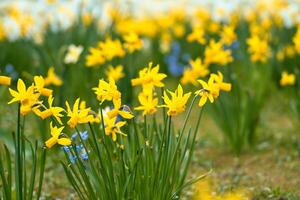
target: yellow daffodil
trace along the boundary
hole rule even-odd
[[[210,45],[206,47],[205,52],[205,64],[207,65],[214,64],[225,65],[233,61],[233,58],[231,54],[231,51],[227,49],[226,51],[223,47],[223,43],[221,42],[216,42],[213,40],[211,40],[209,44]]]
[[[121,96],[121,93],[119,92],[114,80],[112,78],[108,81],[110,82],[107,82],[103,80],[99,80],[99,82],[98,87],[94,87],[93,90],[94,90],[96,95],[97,95],[97,99],[102,103],[106,100],[107,101],[116,101],[120,100]]]
[[[109,136],[110,134],[111,136],[113,141],[116,141],[117,139],[117,134],[120,134],[124,136],[128,136],[127,135],[123,133],[120,129],[122,127],[127,123],[124,121],[118,121],[117,123],[117,117],[112,118],[106,117],[108,118],[104,118],[105,126],[106,124],[105,129],[105,134]]]
[[[296,78],[295,74],[290,73],[292,74],[287,73],[289,72],[283,71],[285,72],[282,72],[281,76],[280,85],[283,86],[294,85],[296,81]]]
[[[51,85],[60,86],[62,85],[62,80],[55,74],[55,70],[54,67],[50,67],[48,71],[47,76],[44,81],[45,86]]]
[[[52,137],[45,142],[46,147],[48,148],[52,148],[55,144],[59,144],[64,146],[68,146],[71,145],[71,140],[68,138],[64,137],[60,137],[61,133],[64,128],[64,126],[63,126],[59,128],[55,126],[52,126],[52,121],[50,124],[51,135]]]
[[[128,106],[121,106],[121,99],[114,101],[113,102],[114,108],[107,112],[107,116],[110,118],[113,118],[118,116],[119,115],[124,118],[126,119],[130,119],[134,117],[130,112],[130,110]]]
[[[195,92],[195,94],[200,96],[199,104],[198,104],[201,108],[207,101],[208,98],[211,103],[215,102],[214,101],[214,97],[212,93],[213,90],[212,85],[213,82],[212,79],[210,79],[207,84],[205,81],[199,80],[198,81],[201,85],[202,87],[203,88]]]
[[[117,81],[122,78],[124,77],[123,68],[123,66],[122,65],[118,65],[115,67],[114,67],[110,65],[106,71],[105,73],[108,78],[109,81],[110,77],[112,79],[115,81]]]
[[[200,44],[205,44],[206,42],[205,36],[205,32],[203,28],[199,26],[200,27],[197,27],[193,28],[192,34],[191,32],[187,37],[187,41],[189,42],[193,42],[195,41],[199,43]]]
[[[139,78],[136,78],[131,80],[132,86],[143,85],[141,86],[147,90],[151,90],[155,88],[153,87],[163,87],[164,85],[162,81],[164,79],[168,76],[162,73],[159,73],[159,65],[156,65],[156,66],[152,68],[152,62],[150,62],[148,66],[149,67],[143,68],[145,69],[140,70],[139,74]]]
[[[237,39],[237,35],[236,34],[233,26],[227,25],[228,26],[224,26],[222,31],[220,32],[221,42],[226,45],[230,45]]]
[[[101,42],[99,42],[98,46],[101,51],[102,54],[106,60],[111,60],[115,57],[123,57],[125,54],[125,52],[120,41],[118,40],[113,40],[109,38],[108,37],[105,41]]]
[[[92,23],[93,19],[93,15],[91,13],[87,12],[88,13],[84,13],[81,18],[84,25],[87,26],[88,26]]]
[[[231,87],[232,87],[230,83],[227,83],[223,81],[223,75],[221,72],[217,72],[219,73],[217,74],[212,73],[207,83],[206,82],[202,80],[198,80],[202,87],[203,88],[195,92],[195,94],[200,96],[199,105],[201,107],[207,102],[207,98],[211,103],[213,103],[215,99],[219,96],[220,92],[220,91],[224,91],[228,92],[231,91]]]
[[[64,59],[64,63],[68,64],[75,63],[77,62],[83,50],[83,47],[81,45],[77,46],[72,44],[72,45],[69,46],[68,49],[67,53]]]
[[[190,68],[186,68],[183,73],[183,76],[180,81],[181,81],[182,84],[185,84],[190,83],[194,85],[197,85],[198,82],[197,81],[198,79],[206,76],[207,74],[208,76],[209,71],[206,65],[202,63],[201,59],[200,58],[196,58],[198,59],[192,60],[190,62]]]
[[[229,83],[227,83],[223,82],[223,74],[219,71],[218,70],[218,74],[211,74],[211,78],[214,80],[214,84],[218,86],[216,87],[220,88],[218,89],[221,90],[228,92],[232,90],[231,89],[232,85]]]
[[[40,94],[35,92],[35,86],[33,85],[27,88],[26,90],[26,86],[23,80],[19,79],[17,83],[17,91],[13,90],[14,89],[9,88],[10,93],[13,97],[13,99],[9,102],[7,103],[10,104],[16,102],[20,102],[21,106],[20,111],[22,115],[25,115],[29,113],[36,104],[40,95]]]
[[[11,78],[7,76],[0,76],[0,85],[5,85],[9,86],[11,83]]]
[[[299,55],[300,53],[300,26],[298,26],[297,31],[293,38],[293,42],[295,46],[295,48]]]
[[[271,54],[269,46],[267,40],[262,39],[257,36],[258,35],[254,35],[248,39],[247,40],[248,47],[248,51],[251,55],[251,61],[254,62],[255,62],[259,61],[265,63],[270,56]]]
[[[52,92],[54,92],[50,89],[43,87],[45,86],[45,82],[43,77],[41,76],[34,76],[35,87],[36,91],[40,93],[44,96],[50,97],[48,96],[52,95]]]
[[[175,92],[168,91],[168,92],[171,96],[171,98],[169,98],[168,94],[164,90],[164,94],[163,98],[165,105],[162,105],[162,107],[164,107],[168,108],[168,110],[167,114],[170,116],[174,116],[185,111],[186,105],[187,102],[191,94],[190,92],[185,94],[183,92],[182,86],[179,84]]]
[[[100,123],[100,115],[97,113],[91,110],[90,111],[89,113],[93,116],[93,119],[91,119],[90,123]],[[82,110],[86,109],[87,108],[86,103],[86,102],[82,100],[79,105],[79,109]]]
[[[140,50],[142,48],[143,42],[138,36],[136,33],[132,32],[130,32],[130,33],[124,36],[124,42],[125,40],[124,47],[131,53],[137,50]]]
[[[90,114],[90,108],[80,109],[79,108],[80,99],[78,97],[75,102],[73,106],[73,109],[71,109],[69,104],[66,100],[67,112],[67,116],[70,118],[67,123],[71,128],[74,128],[78,124],[82,124],[95,121],[93,115]]]
[[[45,119],[52,116],[60,123],[58,124],[62,124],[62,122],[60,118],[63,117],[63,114],[60,113],[64,111],[64,109],[60,107],[54,107],[53,104],[54,98],[51,94],[48,98],[48,102],[49,108],[45,109],[46,110],[40,111],[38,108],[35,112],[37,115],[43,119]]]
[[[94,47],[90,48],[89,49],[89,53],[86,57],[86,67],[92,67],[103,64],[105,61],[104,56],[103,58],[103,54],[101,50],[97,48],[92,48]]]
[[[157,111],[158,99],[158,98],[153,97],[152,91],[150,94],[147,94],[141,93],[138,95],[138,99],[141,105],[137,107],[133,108],[136,110],[141,110],[143,111],[143,115],[149,115],[153,114]]]

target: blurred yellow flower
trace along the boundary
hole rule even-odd
[[[257,36],[258,35],[254,35],[247,39],[248,49],[248,51],[251,55],[251,61],[253,62],[257,62],[259,61],[264,63],[268,61],[267,60],[271,55],[271,53],[267,40],[262,39]]]
[[[126,49],[131,53],[137,50],[140,50],[142,48],[143,44],[143,42],[136,33],[132,32],[129,33],[125,35],[124,36],[124,41],[125,41],[124,45],[125,49]]]
[[[168,93],[164,91],[163,99],[165,104],[161,106],[164,107],[168,108],[168,110],[167,114],[170,116],[175,116],[185,111],[186,105],[187,102],[191,94],[191,92],[184,94],[183,91],[182,86],[179,84],[175,92],[168,91],[168,92],[171,96],[171,98],[169,98]]]
[[[125,54],[125,52],[120,41],[116,39],[117,40],[113,40],[109,38],[108,38],[104,41],[99,42],[98,47],[100,49],[103,56],[106,60],[111,60],[115,57],[123,57]]]
[[[196,182],[194,194],[192,200],[250,200],[250,198],[246,191],[241,189],[233,190],[235,191],[225,192],[225,193],[221,195],[217,194],[217,193],[212,186],[212,184],[210,180],[200,180],[197,184]]]
[[[105,72],[106,76],[107,76],[108,80],[111,79],[115,80],[113,81],[118,81],[120,79],[124,77],[123,68],[123,66],[122,65],[118,65],[115,67],[114,68],[111,64]]]
[[[205,52],[205,64],[207,65],[214,64],[225,65],[233,61],[233,58],[229,49],[225,50],[223,47],[223,43],[221,42],[215,42],[215,40],[210,40],[209,46],[206,47]]]
[[[44,81],[45,86],[52,85],[50,84],[57,86],[61,86],[63,82],[62,81],[55,73],[55,71],[54,67],[50,67],[48,71],[47,76]]]
[[[0,85],[5,85],[9,86],[11,83],[11,78],[7,76],[0,76]]]
[[[293,42],[295,46],[295,48],[298,54],[300,54],[300,26],[298,26],[297,31],[293,38]]]
[[[85,26],[88,26],[92,23],[93,19],[93,15],[91,13],[87,12],[85,13],[81,16],[82,21]]]
[[[64,63],[68,64],[72,64],[77,63],[78,60],[83,50],[83,47],[81,45],[77,46],[72,44],[68,48],[67,53],[64,59]]]
[[[89,47],[89,53],[86,57],[86,67],[94,67],[94,66],[103,64],[105,61],[103,53],[100,49],[91,47],[90,49]]]
[[[180,81],[181,83],[185,85],[185,84],[190,83],[194,85],[197,85],[197,79],[204,77],[209,74],[209,71],[206,65],[203,63],[202,62],[201,58],[198,58],[194,60],[190,60],[190,66],[192,67],[185,68],[184,73],[183,71],[183,76]]]
[[[234,29],[236,28],[234,26],[226,25],[228,26],[224,26],[221,32],[220,31],[221,42],[226,45],[231,45],[237,38],[237,36]]]
[[[48,148],[52,148],[55,144],[59,144],[64,146],[68,146],[71,145],[71,140],[68,138],[64,137],[60,137],[61,133],[64,128],[64,126],[63,126],[59,128],[55,126],[52,126],[52,121],[50,124],[50,129],[51,135],[52,137],[45,142],[46,147]]]
[[[290,73],[290,75],[288,72],[284,71],[283,73],[282,71],[280,83],[281,86],[285,86],[294,85],[296,81],[296,77],[295,74]]]
[[[199,26],[198,27],[194,27],[192,31],[192,33],[190,33],[187,37],[187,41],[189,42],[193,42],[195,41],[199,43],[200,44],[205,44],[206,42],[205,36],[205,32],[203,28]]]

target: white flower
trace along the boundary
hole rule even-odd
[[[83,50],[83,47],[81,45],[77,46],[76,46],[72,44],[68,47],[68,51],[65,57],[64,62],[64,63],[68,64],[75,63],[78,61],[79,57]]]
[[[15,19],[8,17],[4,17],[3,22],[3,24],[5,35],[8,39],[9,41],[13,41],[17,40],[21,36],[21,32],[19,24]]]

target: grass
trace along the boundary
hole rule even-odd
[[[227,151],[227,147],[221,144],[221,135],[211,119],[204,117],[205,121],[202,127],[202,134],[193,166],[192,173],[202,173],[213,167],[214,171],[212,176],[218,186],[218,191],[222,192],[230,190],[234,188],[243,188],[249,191],[252,195],[252,200],[293,200],[300,199],[300,193],[299,189],[300,181],[299,177],[300,171],[300,136],[296,126],[297,121],[288,111],[284,100],[275,93],[266,106],[261,117],[261,123],[257,131],[258,135],[258,144],[254,150],[245,152],[238,157]]]

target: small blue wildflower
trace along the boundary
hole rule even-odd
[[[189,60],[190,56],[187,54],[182,55],[184,56],[180,56],[181,48],[179,43],[177,42],[173,42],[172,45],[170,54],[166,56],[165,61],[168,66],[168,69],[171,75],[176,76],[180,76],[183,72],[185,64],[189,62]]]
[[[84,139],[84,141],[88,139],[88,132],[86,131],[82,131],[84,132],[79,132],[82,139],[83,141]],[[75,133],[71,135],[71,140],[74,140],[72,141],[76,140],[76,139],[78,135],[78,134],[76,131]]]
[[[74,157],[71,153],[69,156],[69,158],[72,164],[74,164],[77,158],[76,154]]]
[[[76,147],[76,151],[79,152],[83,149],[83,145],[81,144],[74,146]]]
[[[82,154],[81,152],[81,159],[85,161],[88,160],[88,153],[87,152],[83,152]]]
[[[80,135],[81,137],[84,141],[88,139],[88,132],[86,131],[82,131],[84,132],[80,132]]]
[[[12,79],[12,80],[16,81],[18,77],[18,73],[14,68],[12,64],[7,64],[5,67],[4,72],[5,70],[5,73],[9,75]]]
[[[70,151],[70,148],[67,146],[63,146],[63,150],[67,153],[71,152]]]

